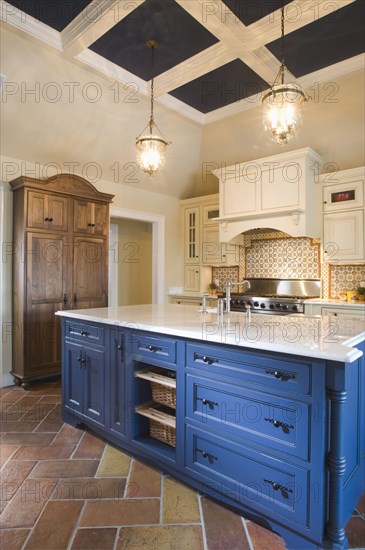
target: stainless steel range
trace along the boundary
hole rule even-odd
[[[304,313],[304,300],[320,296],[321,283],[319,279],[263,279],[250,278],[241,283],[243,287],[248,289],[244,292],[231,292],[230,297],[230,311],[244,312],[249,308],[253,312],[269,314],[284,315],[292,313]],[[238,286],[238,283],[232,283],[232,285]]]

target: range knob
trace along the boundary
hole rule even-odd
[[[275,305],[276,309],[280,309],[281,308],[281,304],[277,303]]]
[[[244,306],[245,305],[245,301],[244,300],[240,300],[239,303],[239,305]]]
[[[293,305],[292,307],[292,311],[298,311],[298,306],[297,305]]]
[[[256,300],[253,304],[254,307],[259,307],[259,302],[257,301]]]
[[[239,305],[239,300],[234,300],[233,303],[235,305]]]
[[[265,309],[266,307],[265,303],[261,303],[260,306],[260,308]]]
[[[284,311],[288,310],[288,306],[285,304],[284,303],[281,307],[283,311],[284,309]]]
[[[274,304],[270,304],[269,307],[271,310],[275,309],[275,305]]]
[[[248,301],[247,300],[246,305],[252,306],[252,304],[253,306],[252,301]]]

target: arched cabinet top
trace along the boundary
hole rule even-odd
[[[100,192],[88,181],[80,176],[66,173],[62,173],[43,180],[41,180],[25,176],[21,176],[9,182],[12,189],[14,191],[25,187],[40,190],[46,192],[55,192],[73,196],[108,202],[111,202],[114,196],[110,194]]]

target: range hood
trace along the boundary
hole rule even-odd
[[[220,215],[218,219],[220,228],[219,237],[221,242],[228,242],[239,234],[262,228],[280,231],[294,237],[305,236],[319,239],[321,235],[321,214],[322,210],[320,185],[318,179],[322,164],[322,158],[310,148],[305,148],[295,151],[242,163],[222,168],[213,172],[219,179],[219,187]]]

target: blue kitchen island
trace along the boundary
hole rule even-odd
[[[365,369],[364,356],[365,322],[357,319],[298,315],[278,316],[252,315],[251,320],[241,313],[218,316],[214,313],[201,313],[195,307],[170,304],[64,311],[57,312],[63,319],[63,363],[62,368],[63,420],[75,426],[84,424],[111,442],[253,520],[282,535],[289,549],[305,550],[322,548],[339,549],[348,548],[344,528],[365,487],[365,414]]]

